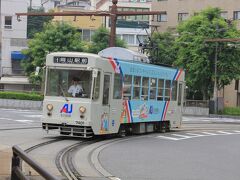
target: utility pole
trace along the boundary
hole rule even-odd
[[[214,90],[213,94],[214,108],[214,113],[218,114],[218,95],[217,78],[217,69],[218,53],[218,48],[219,42],[240,42],[240,38],[222,38],[224,39],[218,38],[213,38],[211,39],[206,39],[205,42],[214,42],[216,43],[215,47],[215,51],[214,66],[214,77],[215,75],[214,82]]]
[[[18,21],[19,19],[20,21],[20,16],[74,16],[72,17],[81,16],[109,16],[111,21],[111,30],[110,35],[109,46],[111,47],[115,46],[116,30],[116,25],[117,17],[120,16],[127,16],[146,15],[157,15],[163,13],[167,13],[163,11],[146,11],[142,12],[128,11],[117,11],[117,6],[118,0],[112,0],[112,4],[111,11],[74,11],[60,12],[42,13],[36,13],[32,12],[26,13],[16,13]]]

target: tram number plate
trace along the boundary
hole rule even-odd
[[[63,57],[55,56],[53,60],[54,63],[67,64],[88,64],[88,58],[86,57]]]
[[[76,124],[80,125],[84,125],[84,122],[82,121],[75,121]]]

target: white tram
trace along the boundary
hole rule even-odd
[[[62,135],[85,137],[91,137],[94,135],[103,135],[129,132],[136,133],[140,133],[151,132],[164,129],[169,130],[174,127],[180,127],[182,119],[183,96],[184,90],[184,71],[180,69],[176,69],[162,66],[158,66],[140,62],[135,60],[145,61],[146,57],[122,48],[107,49],[99,53],[100,55],[78,52],[59,52],[47,54],[46,63],[45,94],[43,104],[42,128],[47,131],[53,130],[57,131]],[[119,59],[114,51],[121,51]],[[109,54],[115,57],[104,58],[103,56],[108,57]]]

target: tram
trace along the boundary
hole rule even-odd
[[[46,58],[45,87],[43,106],[42,128],[48,132],[55,131],[62,135],[83,137],[86,138],[96,135],[118,134],[134,133],[139,134],[143,133],[163,130],[168,131],[172,128],[180,128],[182,120],[182,113],[185,83],[183,70],[174,68],[149,64],[147,57],[138,53],[122,48],[107,48],[98,54],[94,54],[78,52],[57,52],[48,54]]]

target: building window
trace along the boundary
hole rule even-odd
[[[225,19],[228,19],[228,12],[226,11],[222,11],[221,13],[220,11],[220,16]]]
[[[235,20],[239,20],[240,18],[240,11],[234,11],[233,14],[233,19]]]
[[[5,16],[5,26],[4,24],[5,29],[12,29],[12,16]]]
[[[187,20],[188,16],[189,18],[189,13],[178,13],[178,20],[179,22]]]
[[[134,41],[134,35],[128,34],[123,34],[123,40],[128,44],[135,44]]]
[[[160,22],[166,22],[167,20],[167,14],[166,13],[162,13],[157,16],[157,21]]]
[[[148,37],[145,35],[137,35],[136,38],[137,36],[138,43],[144,43],[147,39]]]

